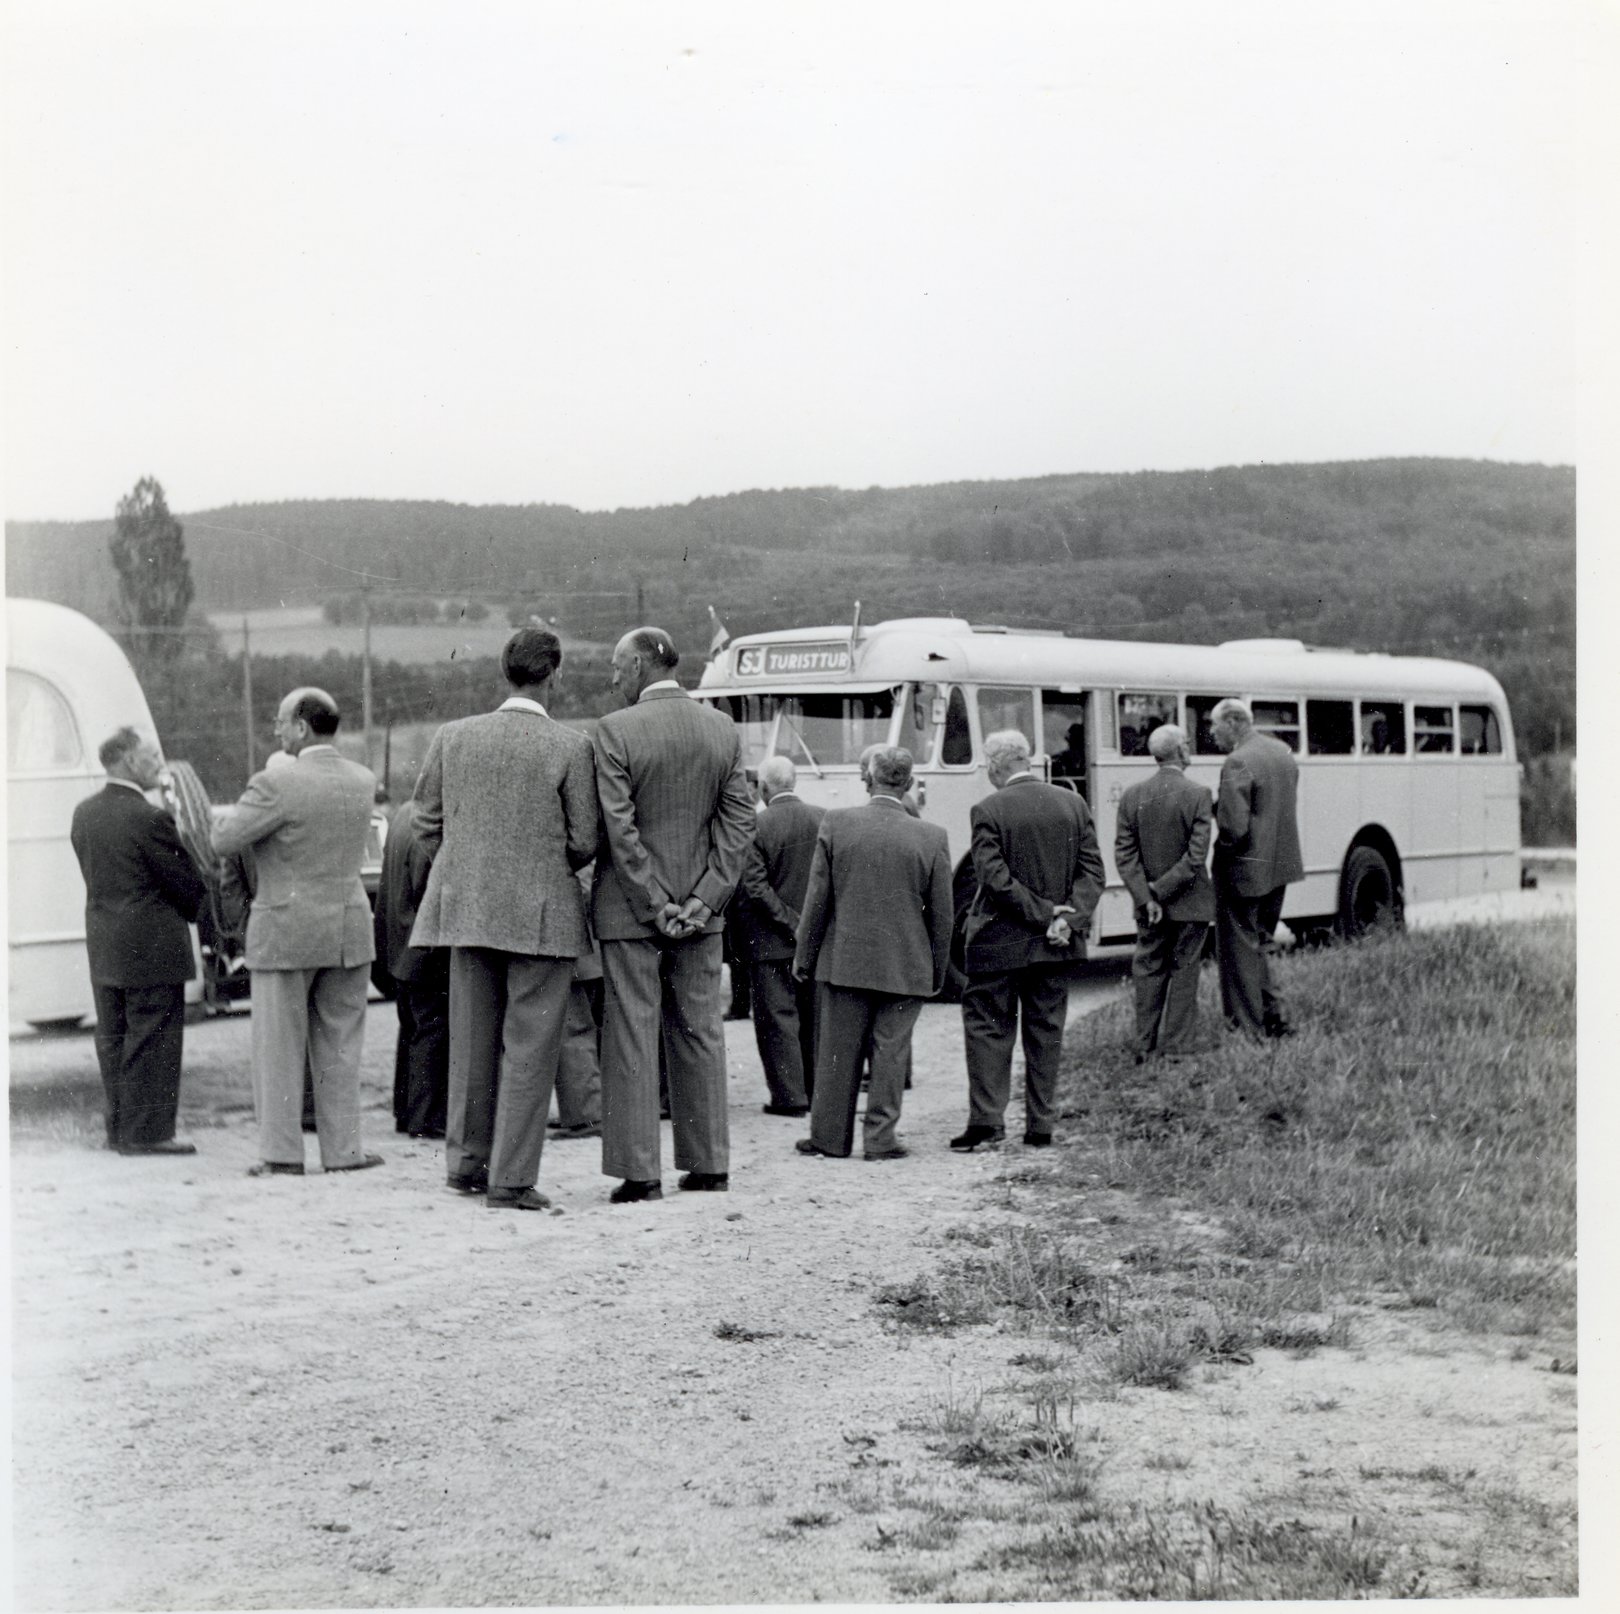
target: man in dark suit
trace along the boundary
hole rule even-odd
[[[127,726],[105,740],[98,753],[109,782],[101,792],[78,803],[69,835],[86,883],[86,939],[96,1016],[95,1045],[104,1085],[107,1147],[121,1154],[192,1155],[196,1146],[175,1139],[183,1040],[184,984],[196,974],[188,924],[197,917],[207,889],[167,813],[151,805],[143,792],[157,787],[162,761],[154,745]]]
[[[804,803],[795,792],[796,770],[788,758],[773,755],[760,767],[759,788],[766,807],[758,817],[755,837],[743,871],[744,909],[750,936],[755,1035],[770,1095],[764,1113],[789,1116],[807,1115],[814,1078],[814,984],[794,980],[792,966],[798,928],[823,810]]]
[[[963,1153],[1003,1139],[1015,1037],[1021,1017],[1025,1061],[1025,1145],[1039,1147],[1051,1145],[1056,1114],[1056,1089],[1067,1005],[1067,967],[1084,956],[1084,939],[1106,878],[1089,812],[1080,795],[1037,779],[1030,769],[1030,741],[1016,730],[993,732],[985,741],[987,772],[996,792],[971,808],[971,849],[978,888],[966,922],[964,963],[968,979],[962,1002],[970,1103],[969,1125],[949,1146]]]
[[[1209,922],[1214,918],[1214,893],[1206,866],[1213,828],[1212,801],[1208,790],[1185,777],[1189,754],[1185,732],[1175,724],[1163,724],[1150,734],[1147,745],[1158,766],[1155,775],[1128,787],[1119,803],[1115,849],[1116,868],[1134,900],[1138,937],[1132,966],[1139,1063],[1154,1053],[1173,1058],[1190,1051],[1196,1028],[1199,965]]]
[[[602,818],[602,850],[597,859],[593,908],[605,976],[605,1015],[602,1043],[603,1173],[623,1179],[610,1198],[619,1204],[662,1198],[658,1087],[660,1040],[666,1049],[678,1186],[686,1191],[724,1191],[729,1185],[729,1135],[720,977],[722,913],[740,878],[756,815],[741,762],[738,734],[728,717],[688,696],[672,676],[680,658],[667,633],[647,626],[625,635],[613,652],[614,684],[628,705],[600,719],[595,733],[596,773]]]
[[[432,866],[420,837],[416,803],[409,799],[391,815],[374,911],[377,970],[392,984],[398,1021],[393,1098],[396,1131],[418,1138],[443,1138],[446,1121],[449,1050],[448,1007],[449,985],[449,950],[411,946],[410,937]]]
[[[447,1183],[459,1193],[485,1193],[488,1206],[538,1212],[551,1203],[536,1188],[547,1119],[556,1079],[576,958],[590,951],[584,901],[576,873],[596,852],[597,814],[591,747],[584,735],[551,719],[543,703],[562,653],[559,638],[545,629],[525,626],[509,638],[500,661],[512,693],[496,711],[444,724],[431,741],[416,790],[421,840],[433,864],[411,939],[415,946],[450,948],[450,1061],[446,1132]]]
[[[276,736],[293,763],[257,773],[211,833],[215,854],[230,857],[252,847],[255,885],[244,954],[252,974],[252,1065],[261,1159],[248,1173],[257,1177],[304,1174],[300,1112],[306,1069],[312,1076],[319,1151],[325,1172],[354,1171],[382,1165],[382,1156],[362,1150],[359,1085],[370,969],[375,953],[371,911],[359,876],[376,786],[370,770],[341,756],[334,744],[341,713],[329,693],[302,686],[282,698],[275,721]]]
[[[1297,823],[1297,765],[1288,746],[1254,729],[1250,709],[1237,699],[1218,702],[1210,716],[1216,746],[1228,754],[1222,768],[1216,815],[1214,874],[1217,942],[1223,1010],[1229,1026],[1250,1037],[1282,1038],[1292,1033],[1273,982],[1270,957],[1287,885],[1305,877]]]
[[[882,747],[870,758],[871,797],[865,805],[825,814],[817,838],[798,933],[793,969],[795,978],[817,982],[816,1066],[809,1137],[796,1143],[800,1153],[846,1158],[852,1152],[861,1058],[870,1039],[871,1073],[862,1141],[866,1160],[900,1159],[908,1153],[896,1137],[913,1029],[923,1001],[936,995],[944,983],[949,959],[953,912],[948,843],[944,828],[909,817],[902,802],[911,778],[912,758],[903,747]]]

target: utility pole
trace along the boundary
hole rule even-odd
[[[242,679],[246,748],[246,777],[250,778],[255,771],[255,736],[249,629],[248,619],[245,613],[242,620],[243,645],[242,650]]]
[[[362,588],[363,632],[362,685],[362,720],[365,765],[370,768],[372,759],[372,729],[373,725],[372,702],[371,623],[371,611],[369,585]]]
[[[635,580],[635,601],[636,607],[635,618],[638,626],[643,624],[646,618],[643,583],[639,574]]]

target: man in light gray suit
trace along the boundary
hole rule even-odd
[[[1237,699],[1218,702],[1210,715],[1215,744],[1228,755],[1222,767],[1216,816],[1217,835],[1214,863],[1217,938],[1223,1011],[1231,1028],[1253,1037],[1282,1038],[1292,1033],[1272,978],[1270,956],[1287,884],[1305,877],[1297,824],[1297,765],[1290,750],[1276,738],[1254,731],[1250,709]]]
[[[596,852],[597,818],[591,747],[584,735],[552,720],[542,704],[562,652],[556,635],[532,626],[514,632],[502,652],[502,669],[513,693],[495,712],[446,723],[433,737],[416,788],[418,834],[432,865],[411,940],[415,947],[450,947],[450,1060],[446,1131],[447,1182],[456,1192],[485,1193],[490,1207],[540,1211],[550,1204],[535,1188],[576,958],[589,951],[583,896],[575,874]]]
[[[868,1161],[899,1159],[908,1153],[895,1136],[910,1059],[911,1034],[923,1001],[936,995],[946,979],[954,917],[948,839],[943,827],[908,816],[903,799],[911,780],[912,758],[903,747],[881,747],[869,758],[870,800],[862,806],[828,812],[821,821],[797,934],[793,975],[817,983],[816,1065],[809,1137],[795,1144],[801,1154],[847,1157],[852,1151],[861,1059],[870,1041],[871,1071],[864,1130],[864,1155]]]
[[[602,815],[602,848],[596,864],[593,910],[606,984],[602,1047],[603,1173],[623,1179],[610,1198],[620,1204],[662,1198],[658,1098],[660,1035],[666,1049],[676,1163],[683,1191],[725,1191],[729,1180],[729,1135],[720,978],[722,912],[739,881],[756,820],[734,725],[721,713],[690,698],[672,676],[680,658],[668,634],[648,626],[625,635],[613,652],[614,683],[628,706],[599,720],[595,734],[596,780]]]
[[[333,743],[341,715],[331,696],[318,688],[292,690],[280,704],[274,729],[283,750],[296,758],[295,765],[257,773],[211,834],[213,850],[226,857],[252,849],[257,880],[246,932],[245,958],[252,975],[252,1070],[262,1160],[249,1175],[303,1174],[302,1097],[306,1062],[312,1078],[320,1155],[325,1171],[360,1170],[383,1162],[360,1147],[359,1078],[369,974],[374,952],[372,916],[359,875],[376,787],[371,771],[340,756]]]
[[[1207,865],[1213,825],[1210,791],[1184,776],[1189,757],[1186,735],[1178,725],[1165,723],[1151,732],[1147,744],[1157,764],[1156,774],[1127,788],[1119,802],[1114,861],[1136,907],[1137,939],[1132,968],[1139,1063],[1155,1053],[1173,1059],[1190,1051],[1196,1030],[1199,965],[1215,902]]]

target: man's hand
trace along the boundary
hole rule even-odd
[[[1144,908],[1147,925],[1152,929],[1163,923],[1164,911],[1162,906],[1157,900],[1150,897]]]
[[[811,971],[807,968],[803,968],[795,961],[791,968],[791,973],[794,980],[801,984],[809,983],[811,977]]]
[[[1049,944],[1058,947],[1067,947],[1072,939],[1072,931],[1066,916],[1076,911],[1072,905],[1063,904],[1054,906],[1053,917],[1046,930],[1046,939]]]
[[[691,935],[701,932],[713,916],[712,910],[698,898],[694,896],[688,898],[678,911],[678,922],[681,926],[680,935]]]
[[[654,921],[656,928],[664,935],[672,939],[679,939],[686,934],[681,923],[681,906],[671,901],[665,903]]]

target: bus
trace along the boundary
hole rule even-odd
[[[958,911],[972,898],[969,810],[990,791],[983,739],[998,729],[1018,729],[1033,741],[1035,773],[1083,796],[1091,809],[1109,876],[1088,940],[1105,951],[1134,941],[1134,909],[1112,859],[1118,803],[1125,788],[1155,771],[1146,743],[1154,727],[1174,721],[1190,736],[1190,777],[1216,791],[1222,758],[1213,741],[1209,713],[1222,698],[1239,697],[1251,706],[1256,727],[1290,747],[1299,766],[1299,817],[1306,876],[1289,887],[1282,918],[1297,939],[1329,932],[1353,934],[1400,918],[1406,904],[1519,887],[1519,775],[1509,708],[1498,682],[1482,669],[1452,661],[1308,647],[1298,640],[1252,639],[1209,647],[1068,637],[1060,632],[974,624],[952,617],[893,620],[857,625],[804,628],[737,637],[712,657],[694,694],[727,714],[739,729],[745,765],[754,770],[772,754],[794,761],[802,799],[827,808],[851,807],[865,798],[857,767],[862,749],[879,742],[905,746],[913,755],[921,816],[946,828],[956,871]]]

